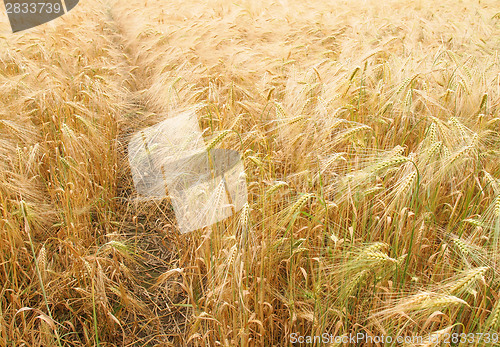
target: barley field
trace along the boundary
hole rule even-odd
[[[499,346],[500,306],[500,14],[497,0],[307,1],[213,0],[86,0],[62,18],[13,35],[2,11],[0,34],[0,346],[450,346]],[[196,113],[201,129],[221,147],[238,151],[244,161],[249,202],[229,219],[190,233],[180,234],[169,199],[138,199],[127,158],[127,143],[134,133],[188,109]],[[356,333],[371,337],[393,336],[393,343],[347,340]],[[395,342],[396,337],[432,336],[432,340]],[[304,338],[324,335],[339,337],[328,341]]]

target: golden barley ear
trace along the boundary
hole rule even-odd
[[[46,281],[47,269],[47,255],[45,245],[42,245],[41,250],[40,248],[39,254],[36,260],[38,264],[38,267],[40,271],[41,277],[42,275],[42,280]]]

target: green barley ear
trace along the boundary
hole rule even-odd
[[[363,257],[366,253],[383,251],[387,251],[389,247],[389,246],[387,243],[383,242],[375,242],[365,247],[360,253],[358,257],[359,258]]]
[[[380,184],[377,185],[373,187],[369,188],[362,192],[363,196],[369,196],[374,193],[381,192],[379,191],[384,190],[384,187]]]
[[[416,308],[423,309],[446,308],[450,306],[459,305],[470,306],[467,302],[455,296],[451,295],[437,295],[436,297],[432,297],[427,300],[420,305],[416,305]]]
[[[451,295],[461,295],[471,289],[478,280],[484,279],[483,275],[489,270],[489,267],[478,267],[464,272],[457,276],[458,278],[447,286],[446,291]]]
[[[484,178],[489,186],[492,188],[495,193],[496,194],[500,194],[500,180],[499,180],[495,178],[489,173],[487,171],[483,170]]]
[[[485,225],[481,220],[474,218],[467,218],[462,221],[473,225],[479,227],[485,227]]]
[[[247,114],[243,113],[240,113],[232,123],[233,124],[229,127],[232,129],[234,129],[238,124],[244,117]]]
[[[399,256],[394,263],[394,265],[398,268],[402,268],[403,265],[408,255],[409,254],[402,254],[404,255]]]
[[[226,192],[224,182],[222,179],[221,181],[216,188],[214,192],[213,198],[212,202],[214,210],[216,210],[220,207]]]
[[[496,217],[500,217],[500,195],[498,195],[495,200],[494,205],[494,216]]]
[[[397,263],[397,260],[390,257],[387,254],[388,244],[381,242],[377,242],[357,249],[352,252],[350,252],[352,256],[338,271],[339,278],[354,278],[361,282],[361,278],[357,274],[368,274],[368,272],[373,274],[380,275],[384,273],[386,269],[390,268]]]
[[[370,168],[370,172],[376,173],[379,172],[383,171],[386,169],[391,167],[400,165],[404,163],[408,162],[408,158],[403,156],[397,155],[397,156],[385,160],[375,165]]]
[[[479,134],[475,133],[473,133],[469,146],[471,150],[477,149],[476,148],[479,144],[480,143]]]
[[[431,147],[427,150],[428,156],[432,158],[441,148],[443,144],[442,143],[441,141],[437,141],[433,143]]]
[[[434,143],[438,142],[437,131],[437,127],[435,123],[434,122],[429,126],[428,135],[429,141],[430,143]]]
[[[455,152],[449,155],[446,162],[448,167],[450,167],[454,165],[455,163],[459,163],[461,160],[462,159],[466,157],[469,152],[471,148],[468,146],[463,146],[462,148]]]
[[[249,225],[250,213],[250,208],[248,202],[244,204],[241,210],[238,222],[239,225],[242,230],[247,230]]]
[[[363,270],[350,274],[346,274],[345,279],[341,279],[343,284],[340,288],[339,297],[340,300],[345,301],[352,295],[353,295],[356,290],[362,283],[366,278],[369,272],[368,270]]]
[[[461,136],[463,137],[467,137],[468,135],[469,130],[455,117],[451,117],[450,120],[454,127],[459,130]]]
[[[304,206],[308,201],[314,197],[314,194],[310,193],[306,194],[304,194],[299,198],[297,200],[291,207],[289,212],[289,216],[291,217],[296,215]]]
[[[372,319],[385,320],[394,318],[403,315],[409,317],[413,320],[423,320],[428,318],[430,314],[431,314],[437,310],[445,310],[457,306],[469,306],[467,302],[455,296],[441,293],[423,291],[401,299],[388,308],[386,308],[376,313],[371,316]]]
[[[375,266],[382,263],[392,263],[392,264],[396,263],[396,260],[388,256],[387,254],[380,251],[371,251],[367,252],[364,252],[363,257],[358,258],[360,261],[364,261],[372,266]]]
[[[452,242],[457,248],[463,256],[468,256],[470,253],[470,251],[466,243],[460,239],[458,238],[456,238],[452,240]]]
[[[321,170],[324,171],[331,165],[338,160],[341,160],[346,161],[345,157],[343,155],[346,153],[342,152],[340,153],[336,153],[321,163]]]
[[[447,146],[443,146],[442,148],[444,155],[445,158],[449,158],[451,155],[451,153],[448,147]]]
[[[209,151],[215,148],[218,144],[222,142],[222,141],[226,136],[232,132],[232,130],[225,130],[221,132],[207,145],[207,151]]]
[[[500,330],[500,299],[498,300],[497,300],[491,312],[486,321],[486,331],[496,331]]]
[[[277,119],[284,119],[286,117],[286,113],[284,109],[282,104],[277,102],[274,102],[275,109],[276,111],[276,115]]]
[[[481,227],[486,229],[489,233],[488,237],[493,241],[493,247],[498,247],[500,244],[500,194],[493,199],[493,200],[487,208],[483,216],[479,219],[466,219],[465,221],[472,224],[476,224]]]
[[[414,184],[417,178],[417,171],[413,171],[403,177],[397,187],[398,195],[406,193],[409,188]]]
[[[308,117],[303,115],[299,115],[294,117],[286,119],[286,123],[287,125],[291,125],[296,123],[309,121],[311,119]]]
[[[333,141],[333,144],[338,144],[360,132],[365,131],[372,130],[371,126],[365,125],[358,125],[343,131],[337,135]]]
[[[233,266],[236,259],[238,249],[237,245],[233,245],[229,251],[228,250],[227,259],[227,264],[228,268],[231,268]]]
[[[276,192],[283,187],[288,187],[288,183],[283,181],[276,181],[276,183],[267,190],[265,195],[267,196],[265,197],[270,197]]]

